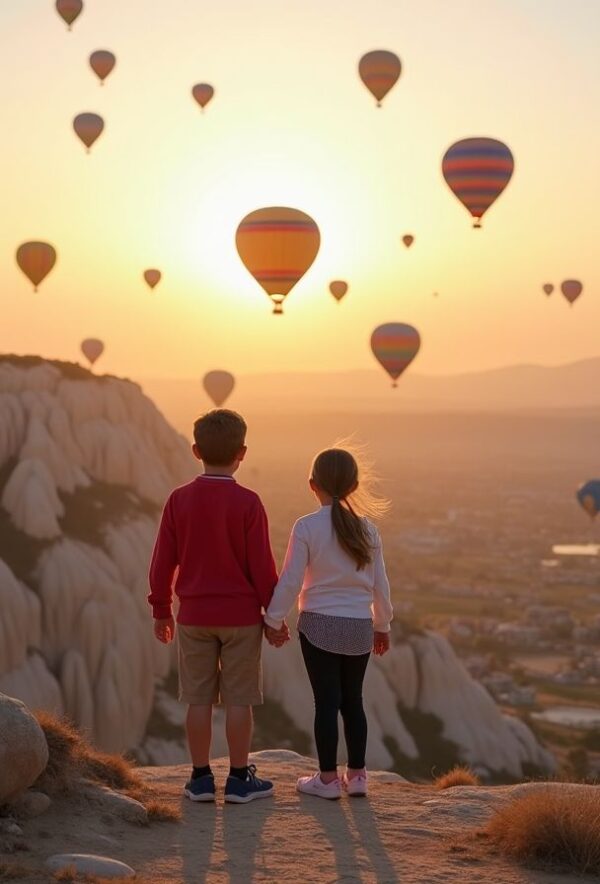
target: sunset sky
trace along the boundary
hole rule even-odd
[[[76,360],[82,337],[101,337],[108,347],[99,368],[135,378],[197,377],[216,367],[237,373],[372,367],[368,342],[372,327],[387,321],[409,322],[419,329],[424,345],[413,370],[423,373],[447,373],[524,362],[554,364],[600,354],[600,226],[597,207],[600,202],[600,4],[589,0],[379,0],[307,0],[285,3],[280,0],[172,0],[89,0],[70,34],[49,0],[20,0],[0,6],[2,141],[0,145],[0,296],[2,300],[3,350]],[[316,262],[286,300],[284,317],[273,317],[269,300],[240,262],[233,242],[237,224],[248,211],[267,205],[290,205],[311,214],[320,227],[323,242]],[[452,142],[471,135],[495,136],[510,145],[517,163],[512,182],[477,230],[440,175],[441,156]],[[404,62],[402,77],[379,111],[357,76],[358,57],[375,47],[394,50]],[[18,244],[29,239],[50,241],[59,253],[58,264],[35,295],[13,259]],[[107,128],[88,156],[72,130],[72,117],[85,110],[102,114]],[[116,53],[117,67],[102,89],[87,64],[90,52],[101,47]],[[546,299],[541,284],[581,277],[586,289],[572,309],[558,292]],[[191,98],[193,83],[212,82],[217,94],[203,115]],[[346,278],[351,290],[340,305],[328,294],[328,282]],[[161,268],[164,281],[151,293],[141,278],[147,267]],[[413,232],[416,244],[406,251],[399,237]]]

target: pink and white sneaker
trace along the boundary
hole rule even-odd
[[[342,792],[342,787],[339,778],[327,784],[323,782],[319,772],[311,776],[300,777],[297,782],[296,788],[299,792],[330,800],[336,800],[341,798]]]
[[[347,774],[344,774],[342,784],[349,797],[365,797],[367,794],[367,776],[365,771],[365,775],[358,775],[352,778],[348,778]]]

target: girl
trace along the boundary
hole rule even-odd
[[[340,447],[321,451],[314,461],[308,483],[321,505],[319,510],[299,519],[293,528],[283,569],[265,617],[267,639],[277,645],[283,644],[286,632],[285,619],[299,595],[298,627],[302,652],[315,700],[314,728],[320,771],[312,776],[301,777],[297,783],[298,791],[329,799],[339,799],[344,787],[350,796],[367,795],[365,762],[367,723],[362,701],[362,685],[371,650],[380,656],[389,649],[389,633],[393,612],[379,534],[365,514],[381,514],[387,507],[386,502],[378,500],[362,486],[358,500],[359,468],[352,454]],[[337,771],[338,711],[342,716],[348,753],[348,766],[341,783]]]

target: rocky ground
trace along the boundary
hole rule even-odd
[[[182,797],[182,785],[188,773],[187,766],[142,769],[143,778],[168,805],[182,813],[180,822],[144,822],[144,815],[124,806],[110,805],[106,795],[83,794],[55,799],[48,810],[30,819],[0,819],[0,880],[11,880],[11,870],[33,884],[55,880],[45,864],[53,855],[67,853],[95,854],[121,861],[133,869],[144,882],[209,882],[213,884],[247,884],[251,882],[360,882],[364,884],[433,884],[450,881],[498,884],[564,884],[596,879],[522,868],[494,853],[480,831],[495,810],[524,790],[548,787],[538,784],[507,787],[457,787],[440,792],[429,786],[410,784],[390,773],[371,774],[370,798],[328,802],[295,793],[296,776],[314,770],[314,761],[279,750],[257,753],[253,759],[262,774],[276,781],[276,796],[247,805],[224,805],[221,797],[226,769],[225,759],[214,763],[220,794],[216,805],[195,805]]]

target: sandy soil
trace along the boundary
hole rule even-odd
[[[521,869],[492,853],[477,832],[496,807],[511,797],[511,787],[483,788],[457,788],[440,793],[429,787],[390,780],[390,774],[372,775],[370,797],[329,802],[295,793],[296,776],[314,770],[314,763],[292,753],[277,751],[258,753],[253,757],[262,775],[276,781],[276,796],[246,805],[223,805],[224,761],[214,763],[220,793],[216,805],[196,805],[182,797],[182,786],[188,773],[188,767],[145,768],[142,775],[172,806],[181,808],[183,817],[180,823],[153,823],[146,828],[125,823],[80,801],[55,800],[51,810],[39,818],[23,823],[28,852],[0,856],[0,861],[17,861],[31,868],[27,880],[35,884],[52,880],[42,869],[44,860],[53,853],[66,852],[96,853],[118,859],[132,866],[145,882],[208,882],[212,884],[236,884],[293,882],[383,884],[394,882],[429,884],[440,882],[479,882],[483,884],[567,884],[598,879]]]

